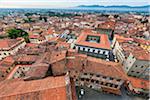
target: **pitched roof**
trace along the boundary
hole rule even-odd
[[[32,65],[30,70],[25,74],[26,77],[31,78],[41,78],[45,77],[46,74],[48,70],[49,66],[48,64],[44,63],[40,63]]]
[[[150,84],[148,80],[141,79],[133,77],[128,77],[128,79],[131,83],[131,85],[135,88],[145,89],[150,89],[150,88],[149,88]]]
[[[66,66],[69,68],[67,69],[72,69],[79,70],[90,73],[100,74],[105,76],[112,77],[125,80],[127,79],[126,75],[123,70],[122,67],[123,66],[118,63],[113,62],[109,61],[104,61],[106,60],[99,59],[92,57],[87,56],[82,54],[77,54],[74,59],[73,56],[70,60],[68,56],[68,58]],[[83,65],[84,63],[84,67]]]
[[[17,45],[20,40],[21,39],[0,39],[0,49],[4,49],[8,48],[9,49],[14,46]]]
[[[60,76],[58,77],[49,77],[44,79],[28,81],[18,80],[20,79],[15,80],[17,79],[11,80],[5,80],[1,82],[0,83],[0,98],[10,99],[10,98],[12,99],[18,97],[18,98],[25,97],[28,95],[28,98],[31,99],[35,97],[40,99],[41,100],[40,98],[47,100],[51,100],[49,99],[56,100],[65,100],[67,99],[66,88],[66,82],[65,78],[67,77],[63,76]],[[37,94],[41,93],[40,94],[40,95]]]
[[[28,37],[31,39],[37,39],[41,36],[37,34],[33,34]]]
[[[138,43],[146,45],[150,45],[150,40],[146,40],[142,39],[134,38],[134,41]]]
[[[133,41],[133,39],[131,38],[126,38],[122,36],[115,34],[115,37],[116,39],[119,43],[124,42]]]
[[[142,48],[143,47],[138,46],[134,44],[131,44],[127,42],[123,42],[122,44],[121,42],[121,46],[127,55],[128,57],[130,53],[134,56],[136,57],[134,58],[141,60],[145,60],[149,61],[150,60],[148,55],[150,55],[150,53]]]
[[[18,57],[16,57],[16,61],[20,62],[24,61],[22,62],[29,62],[27,61],[31,62],[35,62],[39,57],[36,55],[29,55],[23,54],[25,55],[18,55]]]

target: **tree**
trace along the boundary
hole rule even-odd
[[[16,39],[18,37],[23,37],[28,44],[29,40],[29,36],[28,33],[21,29],[12,29],[8,30],[7,34],[8,32],[8,37],[10,37],[12,39]]]

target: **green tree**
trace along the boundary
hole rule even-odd
[[[12,39],[16,39],[18,37],[23,37],[28,44],[29,40],[29,36],[28,33],[21,29],[12,29],[8,30],[7,34],[8,32],[8,37],[10,37]]]

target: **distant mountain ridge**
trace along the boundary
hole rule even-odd
[[[150,5],[140,6],[133,6],[121,5],[117,6],[119,5],[106,6],[96,5],[78,5],[80,6],[76,6],[82,8],[86,7],[93,8],[149,8],[150,10]]]

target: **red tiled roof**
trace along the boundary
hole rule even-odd
[[[119,42],[124,42],[133,41],[133,39],[131,38],[126,38],[122,36],[116,35],[115,33],[116,40]]]
[[[8,48],[9,49],[10,48],[16,45],[17,45],[20,40],[21,39],[0,39],[0,49],[1,49],[5,48],[3,49]]]
[[[150,89],[150,88],[149,85],[150,87],[150,82],[147,80],[136,78],[132,77],[128,77],[128,79],[131,83],[131,85],[135,88],[146,89]]]
[[[98,28],[107,29],[112,29],[112,31],[115,27],[115,22],[113,21],[108,21],[104,22],[98,25]]]
[[[57,43],[56,48],[65,48],[69,49],[70,45],[69,43],[63,42],[61,42],[61,41]]]
[[[49,34],[53,34],[53,31],[50,27],[47,32]]]
[[[33,78],[41,78],[45,77],[46,74],[48,70],[49,66],[48,64],[42,63],[38,63],[40,64],[36,64],[32,65],[31,69],[25,74],[26,76],[30,78],[30,77]]]
[[[19,55],[21,56],[17,56],[19,57],[15,60],[19,62],[22,61],[26,62],[27,61],[36,61],[39,57],[36,55]]]
[[[121,46],[127,55],[129,56],[130,52],[133,56],[135,56],[136,59],[143,60],[148,60],[149,61],[150,60],[148,55],[150,55],[150,53],[145,50],[141,47],[134,44],[131,44],[127,42],[123,42],[122,44],[121,42]]]
[[[142,39],[134,38],[134,41],[138,43],[146,45],[150,45],[150,40],[146,40]]]
[[[32,39],[37,39],[41,36],[39,35],[38,35],[32,34],[34,35],[30,35],[29,38]]]
[[[51,53],[50,63],[54,63],[58,61],[62,60],[66,58],[66,52],[68,51],[64,50],[65,51],[56,51],[58,52],[54,51]]]
[[[0,60],[0,64],[5,63],[3,62],[10,63],[14,63],[15,61],[13,57],[12,56],[8,56],[5,58],[1,61]]]
[[[77,45],[81,45],[86,46],[98,48],[111,49],[108,37],[108,35],[104,34],[100,34],[96,33],[98,34],[94,33],[96,34],[92,33],[92,31],[90,30],[88,31],[83,31],[79,37],[78,38],[76,42]],[[88,35],[95,36],[99,36],[100,38],[100,43],[93,43],[86,41],[86,39]]]
[[[28,43],[27,42],[26,47],[36,47],[38,45],[34,43]]]
[[[40,100],[65,100],[67,99],[66,86],[66,81],[64,76],[60,76],[58,77],[51,77],[39,80],[26,81],[20,80],[16,79],[18,80],[5,80],[1,82],[0,83],[0,99],[4,98],[7,99],[15,99],[16,97],[20,98],[23,97],[27,97],[28,94],[28,99],[37,98]]]
[[[73,69],[82,71],[90,73],[100,74],[105,76],[117,78],[125,80],[127,79],[126,75],[123,70],[122,67],[123,66],[117,63],[103,60],[91,57],[85,56],[87,55],[80,54],[80,55],[78,54],[74,57],[76,58],[69,59],[68,57],[67,63],[66,65],[68,69]],[[83,65],[84,63],[84,67]]]

